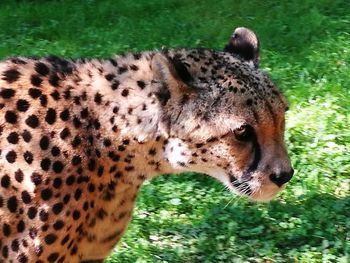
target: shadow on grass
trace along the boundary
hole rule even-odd
[[[259,262],[264,258],[270,258],[278,262],[295,262],[295,260],[305,260],[306,254],[313,253],[313,259],[321,259],[329,256],[339,258],[349,257],[350,249],[350,197],[338,198],[332,195],[316,194],[310,194],[290,203],[281,203],[275,200],[268,204],[257,204],[243,201],[225,208],[219,207],[211,207],[209,213],[196,225],[173,224],[159,231],[159,235],[170,239],[175,235],[184,248],[177,248],[176,242],[171,245],[160,245],[156,242],[150,246],[150,254],[155,255],[154,262],[163,262],[162,260],[169,262],[240,262],[238,258],[244,261],[253,262]]]

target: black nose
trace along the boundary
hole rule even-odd
[[[274,173],[270,175],[270,180],[276,184],[276,185],[280,187],[284,184],[288,182],[292,177],[294,173],[294,170],[292,169],[288,172],[282,172],[278,174],[276,174]]]

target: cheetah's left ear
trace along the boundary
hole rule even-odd
[[[190,95],[194,92],[191,88],[191,83],[193,79],[191,75],[185,66],[177,56],[170,58],[161,53],[157,53],[153,56],[151,65],[155,80],[163,83],[169,91],[171,97],[175,99],[179,99],[186,95]]]
[[[233,54],[246,61],[253,63],[255,67],[258,67],[259,62],[260,58],[259,51],[259,41],[255,33],[251,30],[247,28],[241,27],[237,27],[234,31],[229,41],[224,48],[224,51]]]

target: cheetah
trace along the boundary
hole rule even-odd
[[[38,58],[15,57],[4,60],[0,63],[0,238],[0,262],[102,262],[124,233],[128,223],[138,191],[144,181],[161,174],[191,171],[209,175],[219,180],[231,191],[257,201],[267,201],[273,198],[292,177],[293,172],[283,140],[285,120],[286,100],[273,83],[258,67],[259,47],[255,33],[245,28],[238,28],[223,51],[207,49],[164,49],[140,53],[117,55],[109,59],[64,59],[53,56]]]

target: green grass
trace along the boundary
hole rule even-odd
[[[253,28],[260,38],[262,45],[262,68],[267,71],[284,92],[290,103],[290,109],[288,113],[286,138],[296,174],[292,181],[278,198],[267,204],[256,204],[232,196],[218,183],[212,179],[201,175],[163,176],[145,184],[141,191],[130,227],[107,262],[150,262],[301,262],[350,262],[350,6],[347,0],[327,0],[253,1],[224,0],[192,1],[183,0],[95,1],[0,1],[0,57],[16,55],[40,55],[53,54],[72,57],[91,56],[107,57],[115,53],[153,49],[163,47],[207,47],[221,49],[234,27],[241,25]]]

